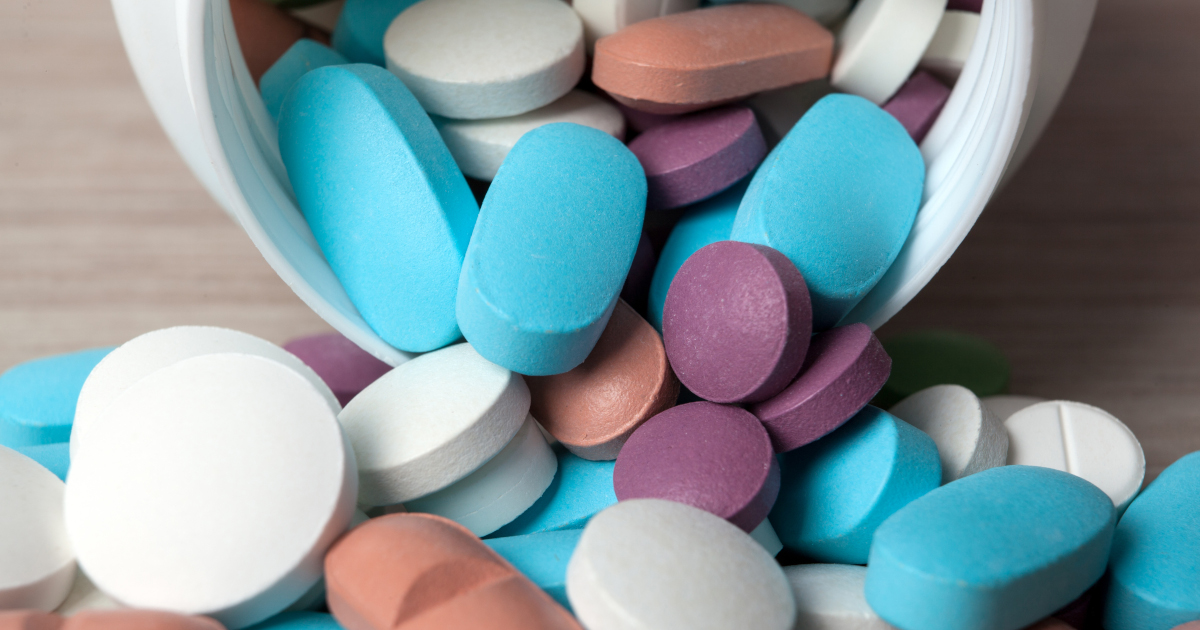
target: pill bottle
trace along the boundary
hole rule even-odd
[[[398,364],[411,357],[380,340],[358,313],[322,255],[295,202],[279,153],[276,129],[241,56],[227,0],[112,0],[121,36],[142,89],[165,131],[191,169],[222,207],[240,224],[274,270],[314,312],[351,340],[387,363]],[[924,197],[910,236],[884,278],[845,319],[877,328],[896,313],[924,287],[960,244],[1007,173],[1011,174],[1028,154],[1058,104],[1081,53],[1098,0],[984,0],[978,32],[964,68],[942,113],[920,146],[928,167]]]

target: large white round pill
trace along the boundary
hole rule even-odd
[[[368,507],[407,502],[443,489],[473,472],[506,447],[525,421],[530,405],[530,393],[522,377],[483,358],[465,342],[419,356],[384,375],[351,400],[339,417],[357,456],[360,484],[359,503]]]
[[[297,357],[270,342],[249,334],[225,328],[202,326],[179,326],[149,332],[130,340],[107,355],[90,373],[79,394],[70,440],[70,456],[75,458],[95,422],[115,399],[137,381],[160,369],[186,359],[207,354],[231,352],[261,356],[290,367],[310,382],[336,413],[341,410],[337,398],[319,376]]]
[[[891,626],[881,619],[870,607],[865,599],[864,588],[867,568],[863,566],[835,564],[803,564],[783,568],[791,588],[796,603],[797,613],[795,628],[806,630],[893,630]]]
[[[163,368],[135,383],[119,396],[92,428],[88,444],[73,461],[65,493],[65,526],[82,568],[100,590],[128,606],[211,616],[232,629],[251,625],[282,610],[306,592],[321,577],[324,552],[351,522],[357,488],[354,459],[325,395],[294,369],[259,356],[222,352],[191,358]]]
[[[942,466],[942,484],[994,467],[1005,465],[1009,446],[1008,437],[1002,422],[968,389],[959,385],[937,385],[912,394],[889,409],[890,413],[928,434],[935,441]]]
[[[896,92],[914,70],[933,37],[944,13],[946,0],[861,0],[851,13],[837,39],[837,51],[830,77],[831,84],[839,90],[861,96],[881,105]]]
[[[27,608],[50,611],[61,604],[71,589],[76,568],[75,557],[64,528],[63,511],[63,482],[52,473],[32,459],[9,448],[0,445],[0,610]]]
[[[633,499],[608,507],[589,521],[567,566],[567,591],[572,606],[581,623],[590,630],[656,630],[674,628],[697,630],[738,628],[746,630],[791,629],[796,612],[791,590],[781,568],[763,547],[741,529],[708,512],[684,504],[658,499]]]
[[[610,35],[634,23],[670,14],[697,9],[699,0],[573,0],[572,6],[583,22],[589,52],[597,39]]]
[[[1001,394],[982,398],[981,401],[1003,422],[1015,413],[1030,406],[1044,401],[1047,399],[1037,397],[1020,395]]]
[[[569,5],[559,0],[424,0],[399,13],[386,32],[384,43],[388,69],[399,77],[428,112],[450,118],[477,119],[513,116],[545,106],[569,92],[582,76],[585,64],[583,28],[579,18]]]
[[[1010,416],[1004,423],[1009,436],[1008,464],[1039,466],[1068,472],[1091,482],[1110,497],[1119,513],[1123,512],[1139,491],[1145,474],[1145,460],[1143,451],[1135,435],[1119,420],[1103,410],[1083,403],[1064,401],[1047,401],[1030,406]]]

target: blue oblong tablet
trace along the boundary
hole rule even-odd
[[[877,284],[897,256],[912,227],[922,197],[926,167],[919,150],[897,119],[865,99],[854,95],[836,94],[824,97],[805,114],[766,159],[754,177],[740,206],[731,239],[770,246],[787,255],[802,273],[809,287],[814,313],[814,329],[823,330],[834,326]]]
[[[1200,619],[1200,452],[1195,452],[1180,459],[1166,469],[1135,499],[1121,518],[1115,532],[1109,566],[1109,586],[1102,625],[1108,630],[1168,630],[1186,622]]]
[[[343,628],[330,614],[311,612],[284,612],[251,627],[246,630],[342,630]]]
[[[429,117],[399,79],[382,68],[364,64],[322,67],[303,75],[285,97],[279,120],[279,140],[282,157],[301,209],[327,261],[364,319],[381,338],[402,351],[427,352],[447,345],[461,337],[455,318],[455,297],[461,266],[479,210],[469,187]]]
[[[349,63],[344,57],[332,49],[311,39],[301,38],[294,43],[262,76],[259,83],[261,95],[268,111],[274,119],[278,119],[281,105],[288,91],[300,77],[310,71],[320,67],[335,65],[343,65]]]
[[[893,515],[877,529],[869,558],[865,590],[868,603],[886,622],[902,630],[1017,630],[1044,618],[1078,597],[1102,576],[1112,539],[1115,513],[1111,500],[1099,489],[1079,477],[1052,469],[1027,466],[1000,466],[955,481],[916,500]]]
[[[113,348],[107,347],[35,359],[19,364],[0,374],[0,445],[13,447],[69,442],[79,392],[91,371]]]
[[[509,537],[551,531],[582,529],[593,515],[617,502],[613,484],[613,472],[616,461],[592,461],[583,459],[559,447],[557,452],[558,470],[555,478],[537,502],[516,519],[490,535],[489,538]]]
[[[332,35],[332,44],[335,49],[353,63],[368,63],[380,66],[386,66],[386,58],[383,45],[385,33],[395,17],[419,0],[346,0],[340,13]]]
[[[568,371],[583,362],[604,329],[628,273],[641,233],[647,190],[645,174],[635,156],[620,141],[599,130],[572,123],[556,123],[543,126],[523,135],[503,162],[484,199],[458,282],[457,316],[464,336],[483,357],[516,373],[548,376]]]
[[[560,604],[569,611],[573,611],[566,593],[566,573],[567,565],[583,531],[581,528],[573,530],[551,531],[518,536],[488,539],[483,541],[488,545]]]

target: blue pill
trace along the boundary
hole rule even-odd
[[[113,348],[108,347],[41,358],[16,365],[0,375],[0,445],[12,447],[69,442],[77,401],[81,388],[92,370]]]
[[[468,185],[427,114],[400,80],[382,68],[363,64],[319,68],[301,76],[283,102],[279,122],[279,140],[282,157],[303,214],[329,264],[363,318],[380,337],[398,349],[413,352],[431,351],[452,343],[461,336],[455,317],[455,297],[461,266],[479,209]]]
[[[582,529],[593,515],[617,502],[612,479],[615,461],[589,461],[572,454],[564,449],[557,452],[558,471],[553,481],[537,502],[516,519],[493,534],[489,538],[509,537],[542,532],[576,529]]]
[[[330,614],[311,612],[284,612],[251,627],[246,630],[342,630],[343,628]]]
[[[896,118],[859,96],[836,94],[824,97],[807,112],[766,159],[754,177],[742,201],[732,232],[732,239],[770,246],[787,255],[802,273],[811,293],[815,329],[822,330],[833,327],[877,284],[897,256],[912,227],[922,198],[925,168],[920,151]]]
[[[458,288],[457,315],[464,336],[483,357],[515,372],[530,375],[550,375],[566,372],[583,362],[602,333],[630,269],[642,229],[647,191],[645,173],[635,156],[622,143],[603,131],[571,123],[556,123],[540,127],[523,135],[504,160],[486,195],[466,255]]]
[[[259,82],[261,95],[268,111],[274,119],[278,119],[281,105],[287,93],[299,78],[308,72],[320,67],[335,65],[344,65],[349,63],[344,57],[329,47],[307,38],[303,38],[298,40],[263,74]]]
[[[583,531],[581,528],[573,530],[553,531],[510,537],[486,539],[486,543],[538,586],[569,611],[572,610],[566,592],[566,575],[567,565]]]
[[[1114,530],[1115,513],[1111,499],[1089,482],[1064,472],[1046,468],[1016,465],[993,468],[952,482],[913,502],[893,515],[876,532],[868,566],[864,593],[872,609],[890,624],[902,630],[1017,630],[1048,616],[1082,594],[1103,575]]]
[[[59,442],[57,443],[21,446],[13,447],[16,451],[34,460],[46,468],[61,480],[65,481],[70,467],[69,442]]]
[[[340,13],[332,35],[332,44],[335,49],[352,63],[370,63],[381,67],[386,65],[384,46],[385,33],[395,17],[419,0],[346,0]]]
[[[769,518],[783,544],[818,561],[846,564],[866,564],[875,530],[893,513],[939,486],[942,473],[937,447],[929,436],[905,422],[878,408],[868,406],[835,431],[815,442],[780,456],[781,486],[778,498]]]
[[[1115,532],[1109,566],[1109,587],[1104,613],[1103,627],[1107,630],[1169,630],[1179,624],[1200,619],[1200,452],[1195,452],[1180,459],[1169,467],[1135,499],[1121,518]]]

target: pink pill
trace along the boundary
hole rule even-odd
[[[882,108],[898,120],[916,143],[920,143],[933,125],[949,97],[952,90],[927,72],[919,69]]]
[[[843,424],[865,406],[883,386],[890,374],[891,360],[882,345],[866,325],[859,323],[833,329],[813,337],[804,365],[795,381],[775,397],[752,406],[750,410],[764,425],[778,453],[786,452],[815,441]]]
[[[613,473],[613,485],[618,500],[641,498],[659,498],[687,504],[720,516],[748,532],[761,524],[773,506],[780,488],[780,473],[769,436],[754,416],[742,409],[708,402],[696,402],[674,407],[658,414],[634,431],[618,455]]]
[[[628,146],[641,163],[646,173],[648,187],[647,210],[659,210],[681,207],[715,195],[750,174],[765,157],[767,148],[753,111],[745,106],[730,106],[698,113],[656,126],[639,135]]]
[[[766,400],[781,391],[796,376],[804,360],[812,330],[812,307],[805,279],[786,256],[767,246],[722,240],[702,248],[686,260],[673,279],[664,304],[663,335],[667,357],[683,385],[703,399],[721,403],[754,402]]]
[[[339,333],[327,333],[294,339],[284,345],[284,349],[295,355],[316,372],[334,393],[340,404],[345,405],[356,395],[384,374],[391,370],[391,366],[369,354]]]

